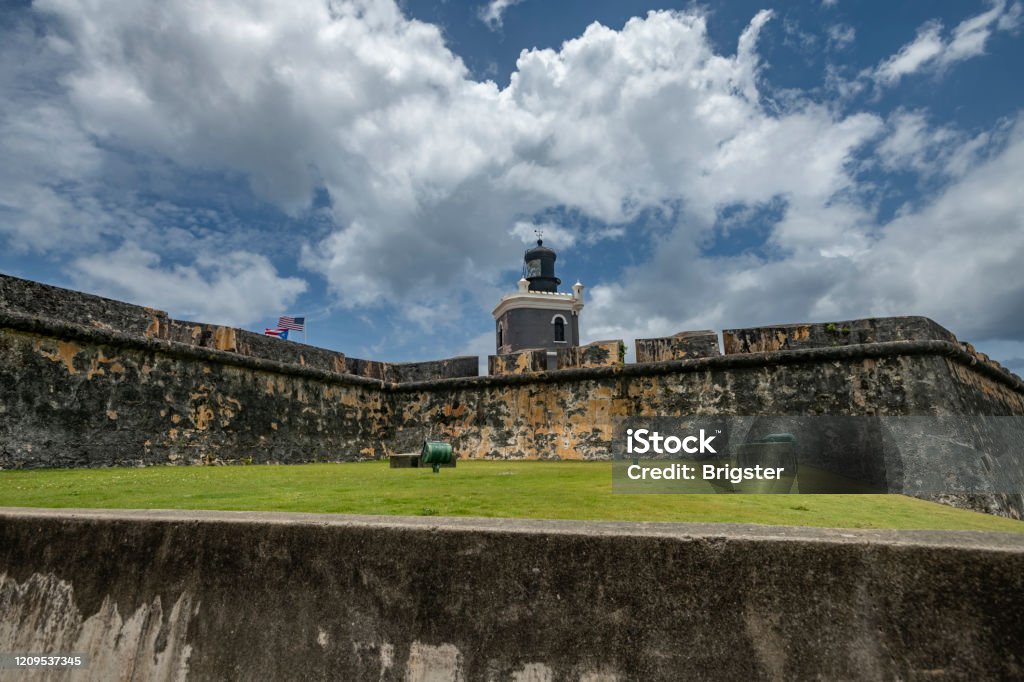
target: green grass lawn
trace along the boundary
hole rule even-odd
[[[0,471],[0,506],[244,510],[401,515],[433,515],[570,519],[721,522],[859,528],[905,528],[977,530],[1024,532],[1024,523],[967,511],[897,495],[746,495],[731,494],[689,495],[612,494],[610,463],[472,461],[434,475],[429,469],[389,469],[386,462],[274,466],[172,467]]]

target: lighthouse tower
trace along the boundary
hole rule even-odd
[[[493,311],[496,327],[496,354],[510,353],[523,349],[543,348],[553,352],[560,349],[579,345],[579,314],[583,307],[583,285],[578,282],[572,287],[572,294],[557,291],[561,281],[555,274],[556,252],[543,245],[543,240],[538,238],[536,246],[525,252],[523,276],[518,283],[518,290],[503,297]]]

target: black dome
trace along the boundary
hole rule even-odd
[[[525,260],[531,260],[541,258],[550,258],[553,260],[557,258],[557,254],[551,249],[543,245],[543,240],[538,238],[536,246],[528,250],[525,255]]]
[[[526,251],[524,258],[524,276],[530,282],[529,290],[533,291],[556,292],[561,280],[555,276],[555,262],[557,255],[553,250],[544,246],[542,239],[537,239],[537,246]]]

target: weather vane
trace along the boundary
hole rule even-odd
[[[542,242],[543,233],[543,229],[535,229],[534,231],[536,238],[537,236],[538,244]]]

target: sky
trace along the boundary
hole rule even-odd
[[[662,336],[682,331],[897,315],[927,315],[1013,370],[1024,374],[1024,13],[1021,0],[933,2],[732,2],[364,0],[220,0],[215,3],[149,0],[0,0],[0,272],[160,308],[174,317],[262,330],[284,314],[307,316],[310,342],[363,358],[404,361],[494,352],[491,310],[521,275],[522,255],[537,229],[558,253],[558,276],[585,284],[582,341]]]

